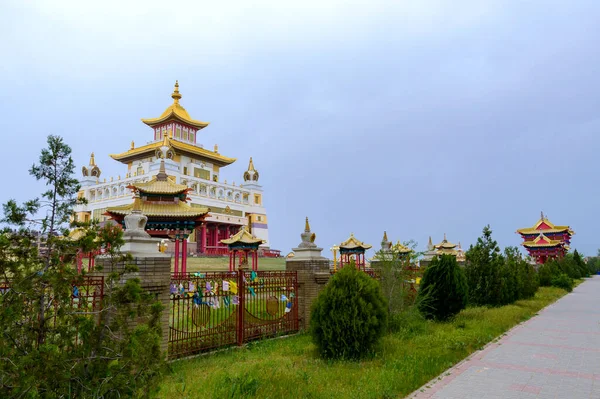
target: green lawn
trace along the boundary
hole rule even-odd
[[[562,289],[542,287],[533,299],[519,301],[514,304],[495,309],[481,308],[470,308],[461,312],[454,321],[447,323],[426,322],[417,317],[407,317],[401,330],[384,338],[382,349],[375,358],[358,362],[325,361],[318,358],[309,335],[301,334],[293,337],[257,342],[242,348],[235,348],[204,356],[172,363],[172,373],[164,379],[158,398],[223,398],[246,397],[269,398],[383,398],[402,397],[407,395],[520,322],[534,315],[541,309],[566,294]]]
[[[229,257],[188,257],[187,262],[187,272],[208,271],[225,271],[229,270]],[[285,270],[285,258],[259,258],[259,270]],[[174,263],[172,260],[172,270],[174,270]]]

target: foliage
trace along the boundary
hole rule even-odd
[[[411,285],[410,281],[417,277],[415,270],[408,270],[409,267],[414,266],[416,260],[420,254],[415,250],[418,244],[413,240],[403,242],[402,244],[413,251],[408,254],[402,254],[393,246],[389,251],[378,251],[375,256],[375,261],[371,264],[379,273],[382,292],[387,301],[388,307],[388,312],[390,316],[404,311],[414,303],[414,294],[411,290]]]
[[[503,271],[504,260],[499,247],[496,241],[491,238],[492,231],[489,225],[484,227],[482,236],[478,238],[476,246],[471,245],[469,249],[465,254],[466,258],[465,273],[467,279],[469,290],[469,303],[476,306],[487,305],[496,306],[502,304],[508,296],[502,293],[507,283],[502,277],[507,275]]]
[[[560,273],[559,275],[554,277],[552,280],[552,286],[564,289],[568,292],[572,292],[574,284],[573,280],[569,276],[564,273]]]
[[[358,359],[373,352],[385,331],[387,322],[387,305],[382,293],[378,282],[365,273],[358,270],[351,263],[335,274],[316,300],[311,313],[311,332],[319,353],[323,358],[346,359]]]
[[[463,271],[458,265],[455,257],[451,255],[444,255],[434,258],[425,272],[421,282],[417,300],[418,304],[418,308],[425,318],[439,320],[446,320],[450,318],[466,307],[468,296],[468,288],[466,279]]]
[[[597,274],[600,270],[600,250],[598,250],[598,256],[588,258],[587,263],[588,264],[586,264],[590,274]]]
[[[565,294],[565,290],[543,287],[531,299],[518,301],[514,304],[496,308],[470,307],[460,312],[451,323],[440,323],[424,320],[416,315],[398,315],[403,319],[401,325],[408,326],[385,336],[382,342],[382,349],[375,359],[358,363],[332,361],[315,358],[315,348],[309,334],[300,334],[283,339],[263,340],[254,345],[231,351],[223,351],[172,363],[173,371],[164,379],[158,396],[162,398],[209,398],[213,399],[237,397],[282,398],[403,398],[416,390],[517,324],[533,316],[543,308]]]
[[[520,299],[524,299],[533,297],[539,286],[539,279],[534,267],[526,262],[517,247],[507,247],[505,249],[501,271],[502,291],[500,304],[508,304]]]
[[[100,229],[96,223],[80,224],[83,234],[79,240],[68,239],[64,235],[79,186],[72,176],[74,169],[70,148],[57,136],[48,136],[48,149],[42,151],[39,165],[32,166],[30,173],[49,187],[40,200],[35,199],[19,206],[13,199],[4,205],[4,223],[16,226],[16,230],[5,228],[0,232],[0,284],[8,284],[9,289],[0,294],[0,389],[7,397],[112,397],[145,395],[155,387],[161,366],[159,317],[162,306],[141,289],[139,280],[126,278],[137,268],[129,266],[119,249],[123,242],[121,229],[111,224]],[[104,296],[100,308],[91,308],[83,297],[75,295],[75,287],[84,285],[84,276],[78,275],[73,264],[78,249],[97,250],[101,246],[106,247],[107,271],[104,283]],[[39,251],[36,243],[40,239],[46,242],[46,251]],[[46,215],[41,218],[36,217],[40,210]],[[39,228],[42,233],[33,233],[32,228]],[[116,264],[126,264],[119,271]]]
[[[587,266],[583,260],[581,256],[577,250],[575,250],[573,254],[573,262],[575,266],[576,266],[580,273],[581,277],[590,277],[590,272]]]

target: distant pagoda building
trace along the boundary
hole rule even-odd
[[[175,274],[179,274],[179,262],[181,256],[181,272],[185,274],[187,266],[187,248],[188,238],[208,215],[208,208],[193,207],[187,203],[189,190],[188,186],[175,183],[170,179],[165,170],[164,158],[161,162],[158,174],[149,181],[140,183],[132,183],[126,187],[135,193],[134,203],[107,208],[105,215],[116,221],[124,227],[125,218],[134,211],[139,211],[148,218],[145,230],[151,237],[168,238],[174,240],[175,262]]]
[[[533,227],[520,229],[516,232],[521,235],[524,242],[520,245],[524,246],[530,256],[539,264],[544,264],[547,260],[555,258],[562,258],[568,251],[570,247],[570,239],[576,233],[568,226],[561,226],[555,225],[548,220],[546,216],[542,212],[539,220]]]
[[[74,217],[80,221],[98,220],[102,222],[107,220],[106,212],[108,208],[130,205],[133,189],[151,181],[157,173],[162,159],[170,181],[186,188],[187,204],[201,211],[209,208],[210,212],[201,224],[197,224],[189,237],[189,251],[201,255],[226,255],[230,252],[222,241],[237,233],[244,225],[248,232],[263,240],[257,253],[269,256],[279,256],[279,251],[270,250],[267,215],[263,203],[263,189],[259,182],[259,174],[251,157],[247,170],[242,174],[243,183],[237,185],[222,179],[222,169],[234,163],[236,159],[220,155],[217,144],[212,151],[197,143],[200,135],[209,123],[193,119],[180,102],[182,96],[177,82],[171,96],[173,103],[157,118],[141,119],[152,131],[149,142],[136,146],[133,140],[127,151],[109,156],[127,166],[126,172],[120,176],[100,179],[101,171],[92,152],[89,165],[83,167],[80,181],[82,188],[78,195],[87,200],[87,204],[77,205],[74,210]],[[162,147],[167,147],[163,157]]]
[[[423,257],[420,262],[420,265],[424,267],[428,266],[430,264],[434,257],[441,255],[451,255],[456,257],[459,264],[465,263],[465,256],[463,251],[459,244],[455,244],[448,241],[445,232],[444,237],[442,241],[437,244],[433,244],[430,235],[427,250],[423,255]]]
[[[373,245],[367,244],[355,238],[353,232],[348,239],[340,244],[339,243],[340,261],[340,269],[346,265],[350,264],[353,259],[356,266],[359,270],[366,270],[365,251],[373,247],[371,246]]]

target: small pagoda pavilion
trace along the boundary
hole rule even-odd
[[[339,244],[340,260],[340,268],[344,267],[344,265],[350,264],[352,259],[354,259],[357,268],[364,271],[366,269],[365,254],[366,250],[372,248],[372,246],[356,239],[352,233],[350,237],[345,241]]]
[[[247,264],[249,255],[250,255],[252,260],[251,269],[254,271],[258,271],[258,249],[260,244],[264,243],[264,240],[256,237],[247,231],[244,225],[239,232],[227,239],[221,240],[221,243],[226,244],[229,250],[229,271],[231,272],[236,269],[236,257],[239,261],[237,268],[246,264]]]
[[[545,263],[548,259],[561,258],[568,252],[571,238],[575,233],[569,226],[561,226],[555,225],[548,220],[546,216],[542,212],[539,220],[533,227],[520,229],[516,232],[522,236],[524,241],[521,245],[525,247],[531,257],[539,264]]]
[[[196,227],[200,226],[208,213],[208,208],[192,207],[187,203],[187,194],[190,189],[185,185],[175,184],[166,173],[163,157],[158,174],[148,182],[137,182],[128,186],[134,193],[136,198],[133,204],[107,208],[105,215],[109,216],[124,227],[124,218],[136,207],[149,218],[145,228],[146,232],[152,237],[163,238],[168,238],[174,241],[175,262],[174,269],[175,275],[179,274],[180,257],[181,259],[181,273],[185,274],[187,270],[187,239]]]
[[[458,252],[456,248],[459,245],[449,242],[446,237],[446,233],[444,233],[444,239],[438,244],[434,245],[437,255],[450,255],[457,256]]]

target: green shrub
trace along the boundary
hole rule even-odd
[[[313,307],[311,315],[311,333],[320,355],[325,358],[342,359],[358,359],[374,351],[387,326],[387,304],[378,282],[365,273],[357,270],[352,264],[343,268],[337,273],[333,277],[325,288],[319,295]]]
[[[421,282],[417,300],[417,305],[419,310],[426,319],[447,320],[465,308],[468,300],[468,288],[466,278],[464,272],[458,265],[454,256],[450,255],[443,255],[440,257],[435,257],[425,272]]]
[[[558,276],[553,278],[552,282],[552,286],[565,289],[567,292],[571,292],[573,289],[574,284],[572,279],[567,275],[564,273],[562,273]]]
[[[473,244],[465,254],[466,258],[465,273],[467,279],[469,292],[469,303],[473,305],[480,306],[486,305],[497,306],[510,299],[513,295],[502,292],[506,285],[503,281],[507,276],[507,272],[503,269],[504,263],[504,259],[496,241],[492,239],[492,231],[489,225],[483,228],[482,236],[478,238],[477,242],[473,247]]]

